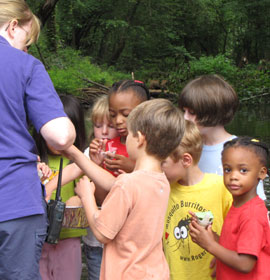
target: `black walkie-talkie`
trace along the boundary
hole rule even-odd
[[[65,203],[60,200],[62,200],[60,195],[61,193],[62,171],[63,159],[61,157],[60,162],[59,172],[58,179],[57,188],[55,200],[51,200],[49,201],[47,206],[48,218],[49,223],[47,236],[46,241],[48,243],[53,244],[57,244],[59,239],[61,229],[64,216],[65,207]]]

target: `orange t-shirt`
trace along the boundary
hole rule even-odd
[[[139,170],[130,173],[120,175],[102,205],[102,210],[95,216],[96,225],[97,229],[105,236],[111,240],[109,243],[105,244],[103,253],[100,280],[123,280],[148,279],[169,280],[169,269],[162,248],[162,237],[164,225],[164,220],[168,202],[170,186],[164,173]]]

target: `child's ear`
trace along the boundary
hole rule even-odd
[[[189,165],[190,167],[193,161],[192,156],[188,153],[184,153],[181,158],[182,163],[185,168],[189,167]]]
[[[137,139],[138,145],[139,147],[143,145],[144,144],[146,140],[144,135],[139,131],[137,133]]]
[[[264,180],[267,174],[267,169],[264,165],[263,168],[262,166],[259,172],[259,179]]]

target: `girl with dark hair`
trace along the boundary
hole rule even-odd
[[[42,249],[42,253],[40,263],[40,273],[42,277],[42,280],[62,279],[71,280],[80,280],[82,268],[81,243],[81,236],[86,235],[87,234],[86,229],[80,229],[62,228],[58,244],[53,244],[45,243]],[[83,151],[86,146],[84,115],[83,110],[77,98],[70,95],[62,95],[60,98],[63,104],[65,112],[73,124],[76,130],[76,137],[74,145],[80,150]],[[63,167],[67,166],[70,162],[67,158],[63,157],[60,152],[56,150],[45,141],[40,134],[34,133],[39,154],[42,161],[46,162],[53,172],[52,176],[47,180],[43,182],[45,185],[58,174],[59,168],[60,158],[63,158]],[[62,200],[65,202],[75,195],[74,189],[76,183],[74,179],[67,184],[63,186],[61,193]],[[55,199],[55,190],[51,195],[51,199]]]
[[[228,279],[232,280],[249,279],[270,279],[270,272],[269,268],[270,258],[270,228],[267,210],[265,204],[257,195],[256,190],[259,180],[263,180],[267,174],[267,163],[269,156],[269,151],[267,146],[258,140],[247,137],[239,137],[225,143],[222,155],[222,162],[224,174],[224,183],[226,187],[233,196],[233,203],[225,219],[222,229],[220,238],[216,240],[210,225],[206,228],[201,227],[194,217],[190,227],[190,233],[192,240],[217,258],[216,280]]]
[[[123,170],[129,172],[133,171],[134,165],[135,164],[128,156],[125,143],[128,132],[127,129],[127,118],[129,114],[136,106],[145,101],[150,99],[149,91],[143,82],[134,80],[125,80],[114,83],[109,91],[109,111],[111,120],[114,127],[118,132],[119,136],[108,141],[107,140],[95,139],[90,145],[90,155],[92,159],[100,155],[101,150],[109,151],[104,159],[103,167],[116,176]]]

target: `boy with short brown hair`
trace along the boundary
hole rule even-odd
[[[162,235],[170,188],[167,178],[161,169],[161,163],[179,144],[184,132],[184,121],[182,112],[169,101],[164,99],[157,99],[143,102],[132,110],[128,118],[128,133],[126,144],[129,155],[136,163],[134,171],[130,173],[119,175],[102,205],[101,211],[97,207],[94,196],[95,186],[89,182],[88,178],[82,177],[75,190],[82,200],[90,227],[98,240],[105,244],[103,254],[100,279],[128,280],[133,279],[150,279],[169,280],[169,271],[162,247]],[[73,147],[68,151],[71,158],[87,173],[87,166],[89,162]]]

